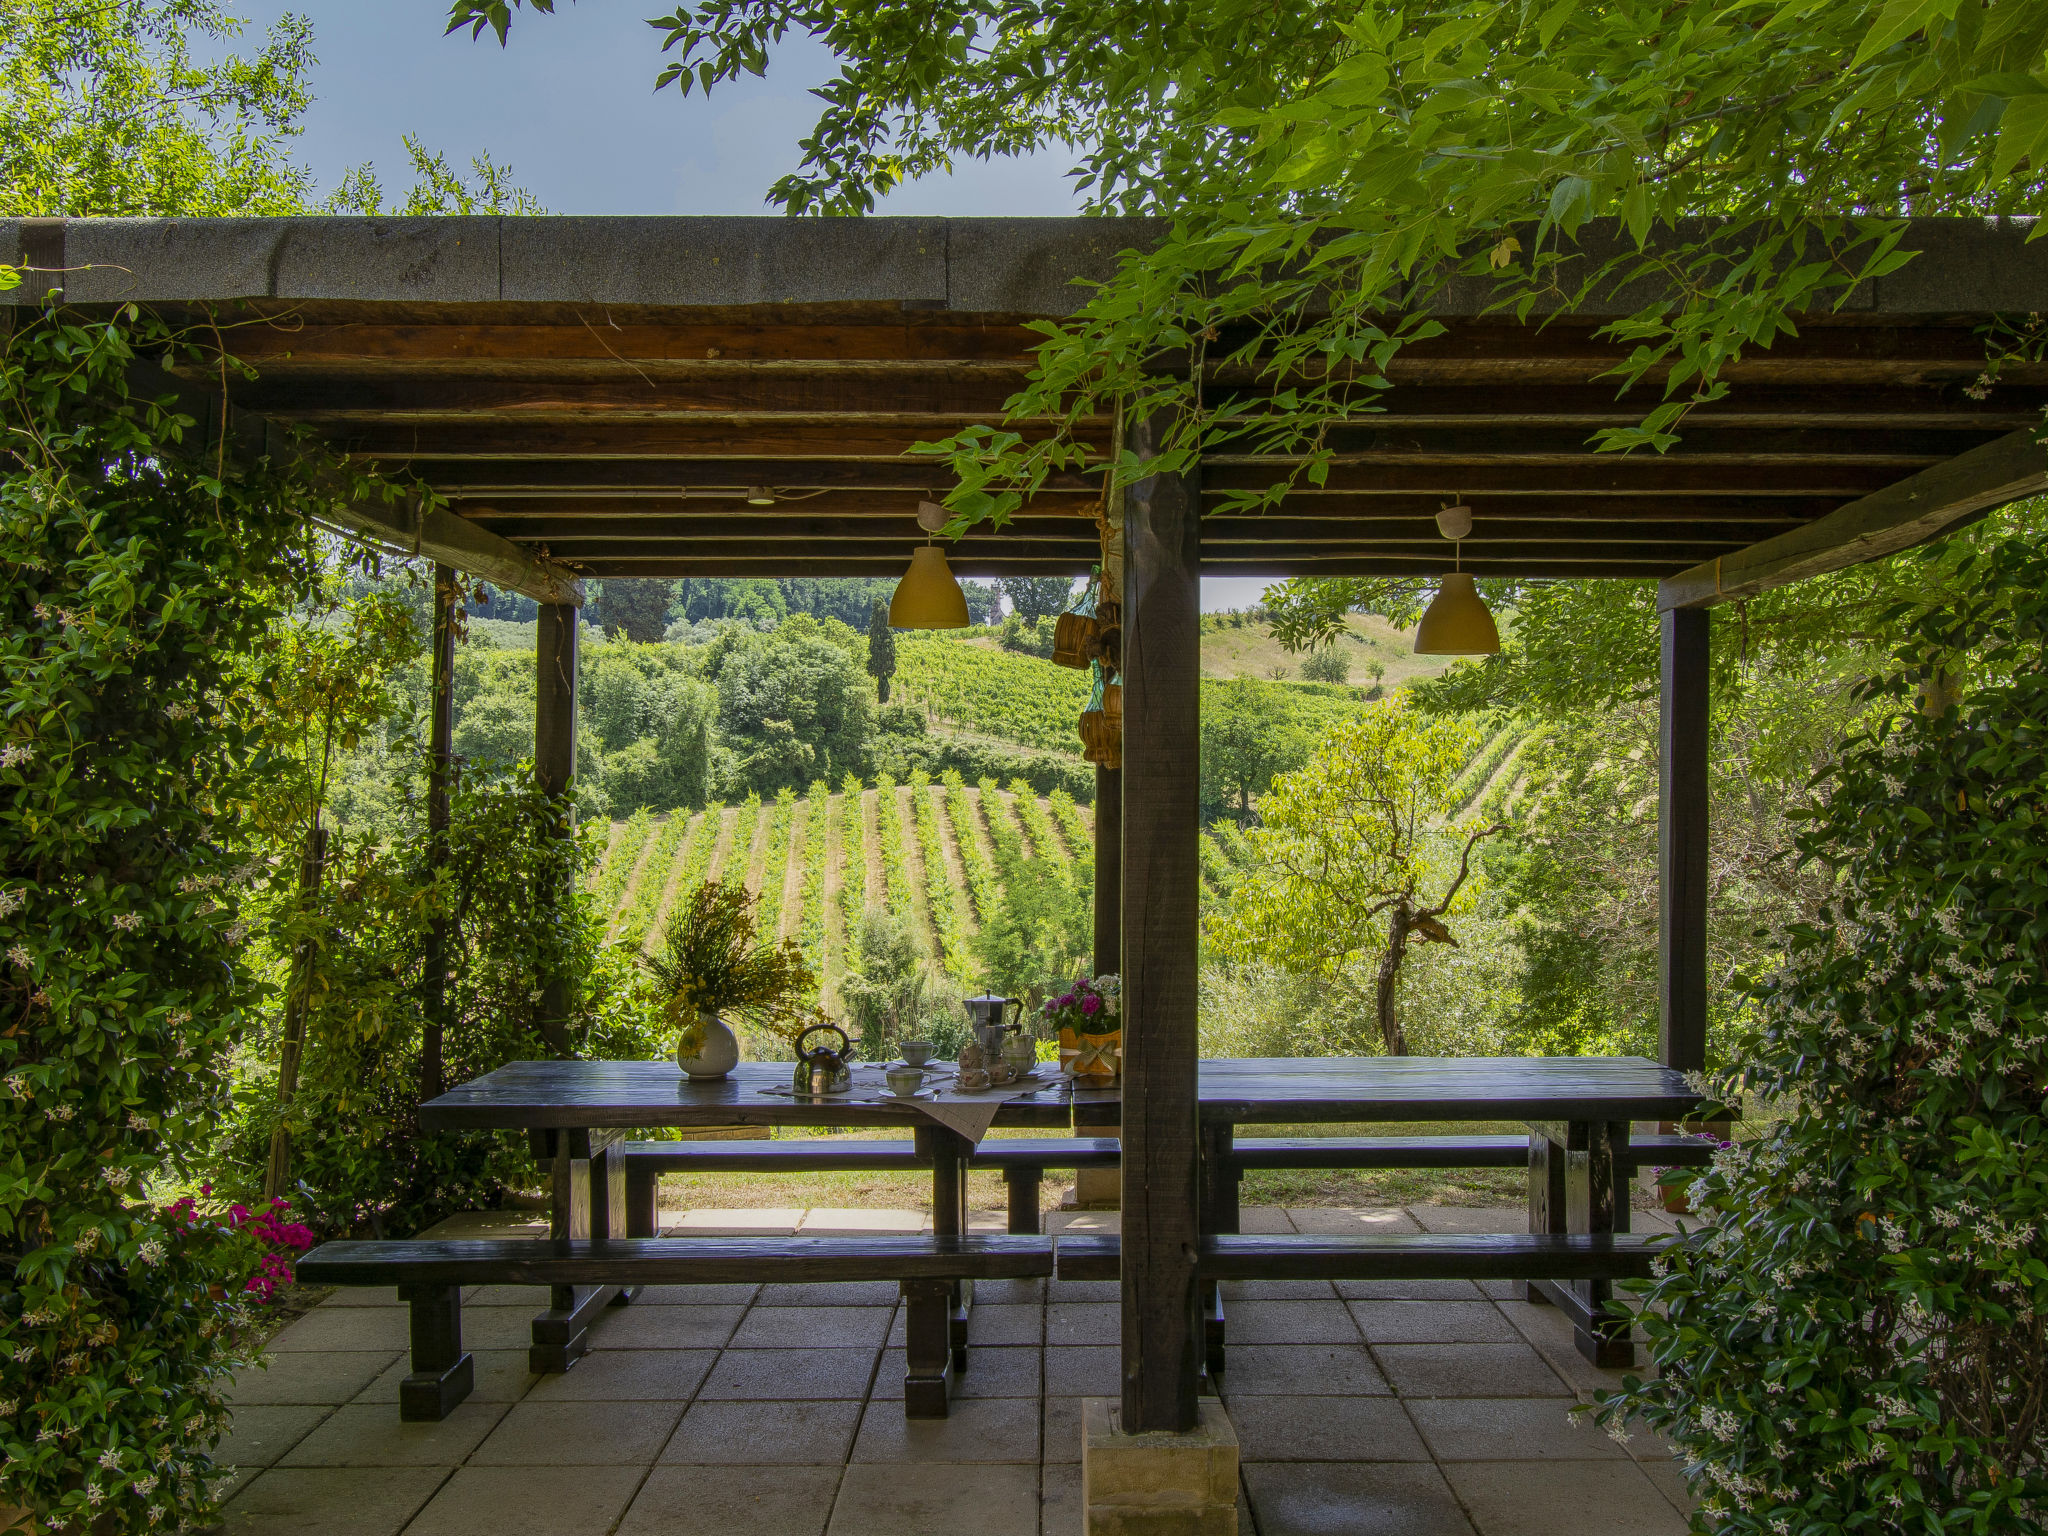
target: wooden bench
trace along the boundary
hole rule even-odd
[[[653,1237],[658,1223],[658,1181],[663,1174],[727,1172],[784,1173],[843,1172],[908,1172],[930,1167],[909,1141],[799,1139],[753,1142],[630,1142],[613,1149],[625,1164],[629,1232],[636,1237]],[[1019,1236],[1039,1231],[1039,1189],[1046,1168],[1114,1166],[1119,1162],[1119,1144],[1112,1138],[992,1138],[979,1143],[968,1161],[970,1169],[1001,1170],[1007,1187],[1009,1232]]]
[[[1494,1135],[1243,1138],[1232,1143],[1232,1162],[1238,1171],[1294,1168],[1357,1169],[1452,1168],[1481,1167],[1518,1168],[1527,1166],[1529,1142],[1527,1134]],[[1694,1136],[1660,1135],[1632,1137],[1628,1157],[1632,1166],[1703,1166],[1710,1162],[1717,1144]]]
[[[1421,1280],[1450,1279],[1577,1280],[1647,1277],[1657,1248],[1671,1239],[1663,1235],[1377,1233],[1348,1236],[1222,1234],[1202,1237],[1196,1262],[1203,1280],[1288,1279]],[[1056,1243],[1056,1273],[1061,1280],[1116,1280],[1120,1274],[1120,1238],[1115,1235],[1060,1236]]]
[[[473,1388],[473,1364],[461,1341],[461,1291],[467,1284],[494,1283],[554,1286],[896,1280],[906,1303],[905,1411],[909,1417],[945,1417],[954,1371],[963,1368],[950,1334],[957,1281],[1046,1276],[1054,1269],[1051,1239],[1024,1235],[861,1234],[844,1236],[641,1238],[572,1240],[343,1241],[320,1245],[296,1261],[297,1278],[312,1284],[396,1286],[410,1308],[412,1369],[399,1388],[402,1420],[442,1420]]]

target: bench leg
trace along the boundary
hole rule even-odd
[[[1234,1126],[1226,1122],[1204,1125],[1201,1129],[1201,1232],[1205,1234],[1235,1234],[1241,1230],[1241,1191],[1242,1169],[1237,1166],[1234,1153]],[[1212,1391],[1226,1369],[1226,1327],[1223,1302],[1218,1283],[1212,1279],[1199,1281],[1207,1391]]]
[[[930,1161],[933,1177],[933,1227],[936,1237],[961,1236],[967,1231],[967,1191],[966,1166],[972,1147],[965,1139],[944,1126],[930,1124],[917,1126],[915,1133],[918,1152]],[[963,1372],[967,1369],[968,1316],[972,1305],[972,1279],[948,1281],[952,1299],[949,1325],[954,1371]]]
[[[405,1421],[441,1421],[472,1392],[473,1384],[473,1358],[462,1348],[460,1287],[453,1284],[400,1284],[399,1296],[410,1305],[411,1372],[400,1384],[400,1418]]]
[[[1567,1231],[1566,1217],[1567,1205],[1564,1150],[1543,1130],[1531,1127],[1527,1171],[1528,1230],[1533,1234],[1562,1234]],[[1550,1282],[1526,1281],[1522,1286],[1525,1299],[1532,1304],[1550,1304],[1551,1298],[1546,1289]]]
[[[1206,1374],[1212,1382],[1221,1379],[1226,1367],[1226,1326],[1223,1303],[1218,1282],[1211,1280],[1200,1281]]]
[[[950,1322],[954,1308],[953,1282],[943,1279],[919,1279],[900,1282],[906,1313],[906,1374],[904,1380],[905,1415],[909,1418],[945,1418],[948,1414],[954,1362]]]
[[[1035,1167],[1011,1167],[1004,1170],[1007,1193],[1008,1215],[1007,1229],[1010,1234],[1035,1235],[1040,1231],[1040,1188],[1043,1170]]]

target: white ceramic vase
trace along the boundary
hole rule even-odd
[[[739,1044],[734,1032],[716,1015],[703,1015],[700,1020],[702,1027],[702,1037],[699,1048],[694,1055],[684,1055],[678,1040],[677,1063],[686,1076],[694,1081],[710,1081],[725,1078],[739,1061]]]

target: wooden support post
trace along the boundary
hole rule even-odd
[[[1197,1425],[1202,1338],[1196,1265],[1201,1190],[1197,1136],[1198,841],[1199,833],[1199,475],[1188,473],[1147,479],[1130,487],[1125,496],[1124,777],[1121,973],[1123,978],[1122,1341],[1122,1431],[1188,1432]],[[1131,424],[1129,447],[1142,457],[1156,452],[1171,418],[1156,414]]]
[[[1094,904],[1093,969],[1098,976],[1120,971],[1122,856],[1122,771],[1098,765],[1095,770],[1096,792],[1094,807]]]
[[[428,859],[431,870],[438,871],[447,866],[450,819],[450,786],[453,764],[453,671],[456,607],[460,596],[453,569],[437,563],[434,573],[434,614],[431,667],[430,744],[428,771]],[[423,969],[424,1017],[419,1068],[419,1096],[423,1104],[445,1091],[443,1047],[448,1019],[447,990],[449,922],[443,917],[434,919],[428,935]]]
[[[559,836],[573,836],[573,812],[569,801],[577,757],[578,610],[568,605],[544,604],[538,610],[535,774],[542,790],[559,801]],[[578,977],[556,976],[546,979],[541,1005],[540,1030],[559,1057],[572,1054],[568,1030]]]
[[[1661,616],[1659,881],[1661,1054],[1664,1064],[1681,1071],[1703,1070],[1706,1058],[1709,795],[1709,615],[1705,609],[1668,609]]]

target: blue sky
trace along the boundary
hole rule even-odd
[[[553,213],[767,215],[766,188],[799,163],[798,144],[814,119],[817,102],[807,93],[832,73],[829,53],[808,39],[788,44],[776,55],[767,78],[723,85],[709,98],[652,88],[661,61],[660,36],[642,18],[661,9],[661,0],[560,0],[552,18],[519,12],[503,50],[493,36],[443,35],[447,7],[432,0],[328,0],[294,5],[256,0],[241,11],[259,29],[288,9],[311,16],[315,32],[314,101],[296,152],[328,191],[355,165],[372,163],[391,194],[410,184],[401,137],[411,132],[459,167],[486,150]],[[1059,216],[1078,211],[1060,155],[1043,155],[1020,161],[975,162],[898,190],[878,210],[881,214]],[[1204,581],[1204,607],[1223,608],[1255,603],[1265,583],[1254,578]]]

